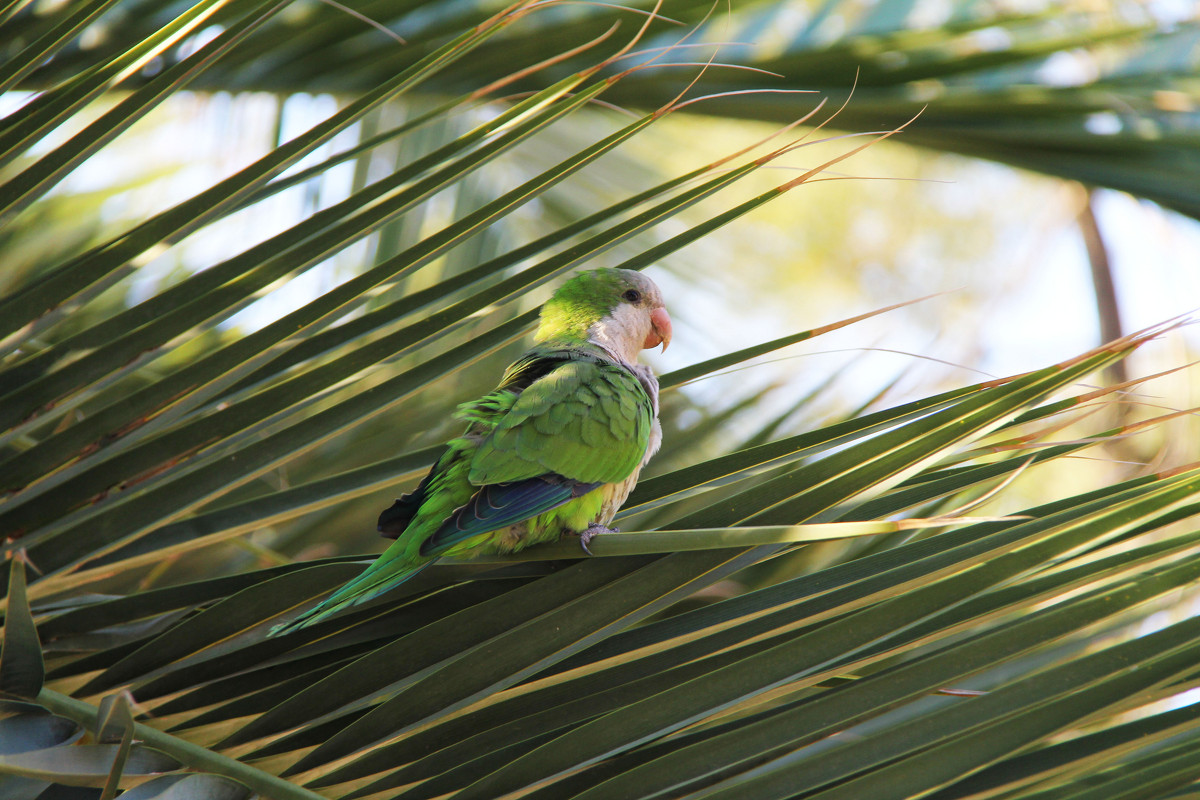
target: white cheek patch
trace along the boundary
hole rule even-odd
[[[622,302],[612,313],[593,325],[589,330],[589,339],[602,347],[619,360],[631,364],[636,363],[638,355],[651,329],[648,311]]]

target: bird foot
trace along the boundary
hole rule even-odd
[[[593,554],[588,545],[595,536],[606,533],[618,533],[619,529],[614,529],[598,524],[592,524],[584,531],[579,533],[580,543],[582,548],[589,556]]]

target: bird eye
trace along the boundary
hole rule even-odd
[[[635,303],[641,300],[641,293],[633,288],[623,293],[622,298],[628,302]]]

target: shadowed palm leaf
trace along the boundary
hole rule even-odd
[[[815,169],[749,200],[722,191],[786,155],[787,140],[591,201],[587,215],[568,214],[567,187],[673,108],[700,68],[680,64],[622,72],[696,28],[664,61],[705,63],[720,40],[720,59],[783,73],[782,78],[711,66],[690,95],[792,87],[854,97],[835,125],[889,131],[928,106],[905,140],[1134,191],[1195,216],[1200,205],[1194,112],[1180,109],[1193,80],[1190,22],[1169,28],[1059,11],[1017,17],[965,10],[922,25],[906,24],[912,3],[822,4],[799,23],[782,5],[748,2],[704,21],[709,7],[664,3],[658,21],[610,7],[360,3],[353,8],[404,37],[404,46],[334,5],[206,1],[191,5],[95,1],[45,7],[15,1],[0,11],[7,57],[0,81],[13,99],[0,131],[0,223],[15,264],[0,302],[0,527],[11,547],[0,686],[8,698],[0,728],[0,786],[7,796],[36,798],[53,785],[87,786],[94,796],[156,797],[186,790],[203,797],[735,797],[1169,797],[1200,777],[1199,730],[1185,694],[1197,684],[1197,622],[1160,617],[1200,575],[1196,468],[1165,468],[1108,484],[1069,487],[1004,517],[972,518],[962,507],[1018,475],[1039,475],[1131,432],[1163,427],[1175,413],[1107,427],[1090,413],[1113,392],[1085,382],[1171,327],[1143,332],[1042,370],[861,412],[790,436],[753,436],[716,458],[701,458],[702,424],[682,433],[624,507],[621,533],[598,537],[588,559],[569,541],[490,561],[440,563],[374,601],[279,640],[264,635],[358,573],[367,557],[312,551],[313,544],[356,540],[387,497],[412,486],[437,455],[452,405],[482,391],[526,333],[547,283],[586,263],[646,268],[816,174]],[[328,117],[204,190],[117,226],[57,235],[56,210],[107,145],[183,90],[338,91],[341,105]],[[360,167],[348,192],[145,293],[129,290],[137,271],[286,194],[334,174],[343,161]],[[370,254],[294,308],[239,334],[228,322],[262,297],[363,242]],[[689,402],[680,385],[838,328],[837,322],[663,375],[668,430]],[[792,123],[818,103],[764,92],[708,99],[705,112]],[[1103,58],[1099,71],[1065,87],[1047,57]],[[646,111],[598,129],[589,107],[600,101]],[[582,144],[557,158],[545,137],[564,128]],[[363,143],[341,154],[326,145],[340,135]],[[542,168],[513,171],[532,152]],[[681,225],[684,209],[708,215]]]

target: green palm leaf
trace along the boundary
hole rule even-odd
[[[503,558],[439,563],[388,596],[283,638],[264,636],[357,573],[371,556],[342,554],[369,525],[383,493],[410,486],[437,456],[453,403],[475,394],[528,330],[544,285],[589,262],[647,269],[861,150],[858,144],[766,192],[736,197],[740,180],[782,160],[799,142],[766,144],[672,175],[576,199],[632,140],[703,93],[705,113],[791,123],[812,109],[758,88],[855,96],[832,122],[922,144],[1133,191],[1200,217],[1192,92],[1195,26],[1054,10],[1019,16],[964,5],[942,19],[912,25],[910,2],[824,3],[794,18],[775,2],[744,2],[709,20],[707,6],[671,1],[648,15],[609,6],[354,3],[351,9],[402,36],[404,45],[334,3],[98,1],[42,7],[16,1],[0,9],[0,88],[24,92],[0,124],[0,233],[33,264],[0,303],[0,529],[11,544],[0,673],[0,794],[32,798],[66,785],[99,797],[711,797],[1165,797],[1194,785],[1198,726],[1186,694],[1198,681],[1195,620],[1156,621],[1198,577],[1200,471],[1186,465],[1003,505],[1010,513],[973,518],[964,506],[1136,431],[1160,429],[1181,411],[1114,425],[1085,414],[1119,390],[1078,385],[1172,328],[1168,323],[1035,372],[939,392],[790,431],[782,423],[813,402],[804,396],[713,458],[702,435],[760,407],[756,395],[674,439],[623,510],[625,532],[597,538],[592,559],[566,541]],[[78,173],[184,90],[340,91],[340,109],[226,177],[93,237],[45,248],[52,212]],[[133,301],[128,287],[151,255],[222,237],[222,225],[349,165],[358,176],[348,192]],[[666,424],[693,400],[684,385],[860,321],[864,314],[707,359],[663,376]],[[358,269],[243,334],[230,321],[283,284],[357,248],[367,253]],[[1064,52],[1104,61],[1089,77],[1062,86],[1049,59]],[[648,110],[618,124],[588,108],[598,101]],[[703,64],[719,42],[720,58],[785,76]],[[391,151],[404,154],[380,176],[370,166]]]

